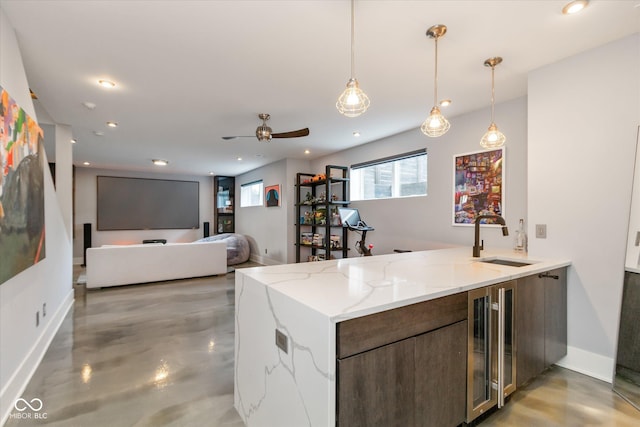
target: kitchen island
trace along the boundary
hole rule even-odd
[[[234,405],[247,426],[336,426],[337,340],[337,324],[408,306],[421,307],[416,304],[464,293],[471,290],[542,273],[569,265],[571,261],[533,258],[511,252],[484,251],[481,258],[472,258],[470,248],[457,248],[264,267],[237,270],[235,298],[235,378]],[[496,258],[517,261],[527,264],[519,267],[482,262]]]

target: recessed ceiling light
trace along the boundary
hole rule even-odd
[[[108,80],[100,79],[99,81],[98,79],[98,84],[103,87],[108,88],[112,88],[116,86],[117,85],[113,82]]]
[[[90,162],[86,161],[82,163],[84,164],[82,165],[89,166],[90,164]]]
[[[77,142],[77,140],[73,138],[70,140],[71,144],[76,144]]]
[[[439,102],[439,105],[443,107],[447,107],[447,106],[451,105],[452,101],[451,99],[444,99]]]
[[[361,135],[359,131],[354,131],[353,134],[354,137],[359,137]]]
[[[242,157],[238,157],[237,159],[238,161],[242,161]]]
[[[214,175],[214,172],[209,172],[209,175]]]
[[[154,165],[160,166],[164,166],[168,165],[169,162],[167,160],[161,159],[153,159],[152,161]]]
[[[568,3],[563,7],[562,12],[562,13],[566,15],[570,14],[574,14],[579,12],[588,6],[589,1],[587,0],[575,0]]]
[[[310,150],[306,149],[304,152],[304,154],[310,154]]]
[[[106,124],[108,127],[115,128],[118,126],[117,122],[108,121],[107,123],[106,121]]]
[[[102,131],[97,131],[95,129],[93,133],[97,136],[104,136],[104,132]]]

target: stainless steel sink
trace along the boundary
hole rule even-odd
[[[514,267],[519,267],[531,265],[531,263],[516,261],[509,260],[497,258],[493,259],[479,260],[479,262],[495,264],[504,265]]]

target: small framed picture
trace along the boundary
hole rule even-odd
[[[264,199],[266,207],[275,207],[280,206],[280,185],[279,184],[275,185],[267,186],[264,189]]]

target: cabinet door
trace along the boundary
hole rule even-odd
[[[545,288],[545,317],[545,368],[557,362],[567,354],[567,283],[566,268],[560,268],[541,275],[545,278],[544,290]]]
[[[440,426],[444,427],[457,426],[465,421],[467,345],[467,320],[416,337],[415,363],[416,371],[415,387],[416,391],[416,425],[425,426]]]
[[[337,361],[337,425],[343,427],[360,426],[364,427],[397,426],[409,427],[414,426],[415,365],[414,360],[415,338],[410,338],[343,359]]]
[[[517,290],[518,294],[516,311],[517,351],[517,386],[519,387],[532,379],[545,369],[545,314],[544,310],[545,300],[545,289],[544,280],[536,275],[518,279]]]

